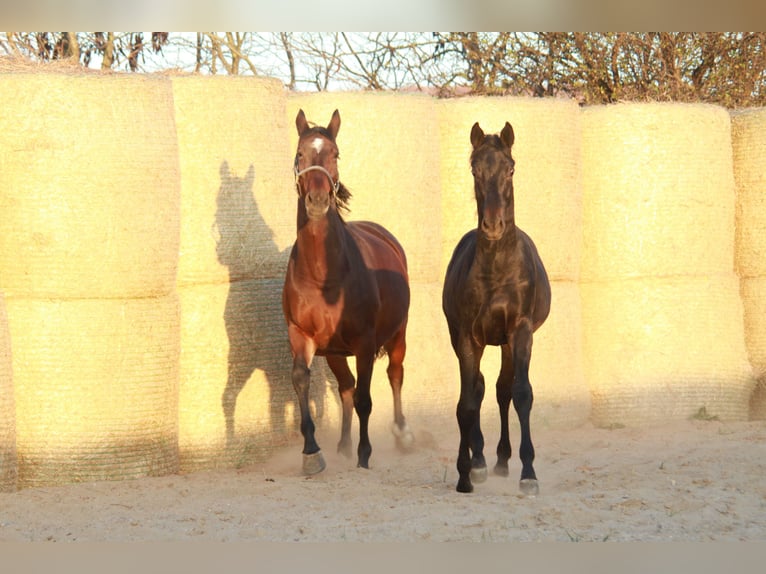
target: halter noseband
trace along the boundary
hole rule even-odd
[[[315,170],[320,171],[325,174],[330,181],[332,188],[332,195],[337,195],[340,185],[340,181],[334,181],[329,171],[323,167],[318,165],[312,165],[298,172],[297,165],[294,169],[296,189],[300,195],[299,178],[304,174],[310,171]]]

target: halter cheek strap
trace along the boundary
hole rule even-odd
[[[300,194],[299,185],[299,180],[302,175],[310,171],[316,170],[320,171],[325,174],[330,181],[332,188],[332,194],[336,195],[339,189],[340,185],[340,181],[334,181],[330,172],[321,166],[316,165],[312,165],[298,172],[297,165],[294,169],[296,188]]]

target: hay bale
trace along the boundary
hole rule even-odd
[[[736,275],[731,274],[718,276],[626,279],[581,284],[585,372],[593,399],[593,422],[599,426],[641,426],[691,418],[704,407],[706,412],[723,420],[747,420],[749,397],[754,385],[744,346],[742,309]]]
[[[15,403],[11,359],[11,345],[4,296],[0,291],[0,492],[15,491],[17,486],[17,475],[18,471],[16,447]]]
[[[295,216],[292,153],[288,148],[288,127],[285,120],[285,96],[281,82],[274,79],[184,76],[172,78],[181,173],[181,240],[178,285],[227,283],[232,266],[236,266],[237,279],[283,277],[288,250],[295,238]]]
[[[341,179],[353,195],[346,220],[370,220],[380,223],[396,236],[407,253],[410,278],[414,281],[431,282],[441,280],[440,261],[441,232],[439,219],[435,215],[440,208],[439,147],[439,119],[435,99],[424,95],[359,92],[343,93],[291,94],[287,101],[287,119],[290,129],[290,150],[293,155],[297,145],[295,118],[299,109],[303,109],[309,121],[326,126],[334,110],[338,109],[341,116],[341,126],[337,141],[340,151],[339,170]]]
[[[734,215],[734,186],[729,115],[725,109],[710,105],[668,104],[621,104],[584,109],[582,115],[582,158],[584,198],[582,280],[596,281],[633,277],[708,276],[729,273],[733,269]]]
[[[744,316],[744,335],[749,358],[757,377],[766,376],[766,275],[759,277],[747,277],[740,279],[740,289],[742,300]]]
[[[160,298],[93,300],[7,300],[8,316],[13,347],[19,486],[25,487],[85,481],[123,479],[171,473],[178,471],[177,430],[179,335],[178,298],[172,295]]]
[[[735,261],[737,271],[741,279],[741,291],[744,309],[745,339],[751,364],[759,379],[759,383],[751,398],[750,418],[754,420],[766,420],[766,135],[766,109],[756,109],[732,114],[732,139],[734,170],[737,194],[736,209]]]
[[[570,100],[512,97],[485,98],[473,97],[439,101],[439,122],[441,135],[442,229],[441,280],[456,245],[465,232],[477,226],[477,214],[469,157],[471,152],[470,129],[477,120],[486,133],[498,133],[507,121],[512,124],[515,134],[513,153],[517,165],[514,177],[516,222],[535,242],[552,280],[575,281],[579,279],[582,237],[582,181],[580,161],[581,146],[580,113],[577,104]]]
[[[114,298],[165,296],[174,289],[177,267],[179,232],[179,179],[178,156],[170,81],[162,78],[142,76],[40,73],[34,74],[15,73],[0,76],[0,95],[5,109],[0,118],[0,285],[9,297]]]
[[[290,438],[299,434],[298,407],[291,379],[292,362],[281,305],[282,278],[237,281],[230,284],[187,286],[180,289],[181,315],[180,391],[179,398],[179,442],[181,471],[220,467],[234,467],[261,461]],[[334,412],[325,362],[318,358],[313,365],[311,394],[314,410],[319,419]],[[235,421],[236,441],[227,447],[222,397],[230,372],[242,389],[236,400]]]
[[[732,114],[732,140],[734,173],[736,185],[736,267],[741,277],[755,277],[766,276],[766,108]]]

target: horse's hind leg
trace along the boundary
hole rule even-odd
[[[501,476],[508,476],[509,472],[508,463],[512,452],[509,435],[509,410],[512,397],[512,389],[514,377],[513,354],[511,347],[508,345],[502,345],[502,361],[500,373],[496,385],[496,396],[499,409],[501,425],[500,428],[500,438],[497,447],[497,462],[494,468],[494,473]]]
[[[351,419],[353,407],[355,379],[348,365],[346,357],[334,355],[328,355],[326,358],[328,365],[338,381],[339,393],[342,405],[342,421],[341,436],[337,448],[338,452],[349,458],[352,453],[352,447],[350,431],[351,429]]]
[[[392,431],[396,439],[397,448],[405,452],[411,449],[414,442],[414,436],[407,424],[403,413],[401,397],[404,370],[403,363],[406,352],[405,327],[403,327],[385,347],[389,358],[387,373],[393,395],[394,411],[394,421],[392,425]]]
[[[533,393],[529,378],[529,369],[532,346],[532,330],[531,325],[522,323],[514,336],[514,380],[511,390],[513,403],[519,419],[521,434],[521,441],[519,451],[522,464],[520,487],[522,493],[529,495],[537,494],[539,489],[537,480],[533,465],[535,454],[530,431],[530,417],[533,401]]]

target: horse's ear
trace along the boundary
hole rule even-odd
[[[222,179],[226,179],[230,178],[230,169],[227,161],[225,160],[224,160],[221,165],[219,169],[219,173]]]
[[[296,121],[296,125],[299,136],[301,134],[309,128],[304,112],[301,108],[297,114]]]
[[[328,132],[331,134],[333,141],[335,139],[339,130],[340,124],[340,115],[338,110],[336,109],[333,113],[331,120],[327,127]]]
[[[515,138],[513,129],[510,123],[506,121],[505,125],[500,134],[501,141],[510,149],[514,142]]]
[[[254,180],[254,168],[253,164],[250,164],[250,165],[245,178],[249,185],[252,187]]]
[[[471,131],[470,138],[472,145],[474,149],[478,147],[483,141],[485,135],[483,131],[480,127],[477,121],[473,126]]]

